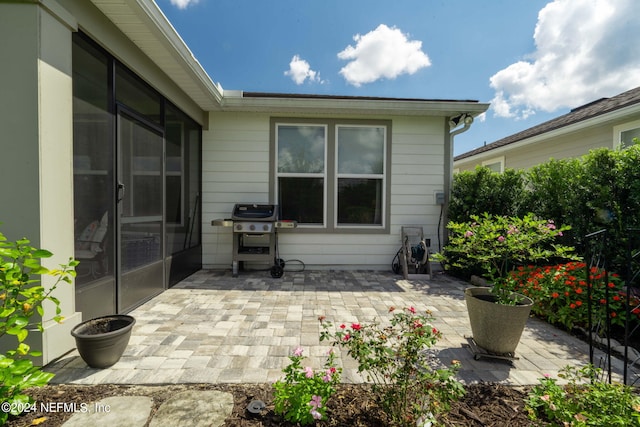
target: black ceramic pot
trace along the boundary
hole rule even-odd
[[[135,319],[127,315],[109,315],[88,320],[79,324],[71,330],[71,334],[75,339],[77,348],[82,358],[90,367],[97,368],[106,368],[112,366],[119,360],[127,346],[130,338],[132,328],[135,323]]]

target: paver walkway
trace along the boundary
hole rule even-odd
[[[44,369],[55,373],[54,383],[97,384],[104,383],[127,384],[206,383],[253,383],[272,382],[282,377],[282,370],[289,362],[288,357],[297,346],[303,346],[310,366],[321,367],[328,347],[326,342],[319,343],[319,316],[324,316],[335,324],[388,319],[390,306],[431,310],[436,319],[433,325],[444,333],[434,356],[447,366],[454,358],[462,362],[459,379],[467,383],[482,381],[518,385],[535,384],[543,374],[556,375],[559,369],[568,364],[582,365],[588,361],[588,346],[582,341],[541,321],[530,318],[516,353],[520,360],[508,362],[485,359],[475,360],[466,345],[470,330],[463,295],[466,284],[443,275],[437,275],[431,280],[403,280],[393,273],[362,271],[326,271],[286,272],[282,279],[272,279],[267,272],[243,272],[235,279],[229,271],[210,271],[202,270],[129,313],[137,319],[129,345],[120,361],[111,368],[99,370],[87,367],[75,350]],[[342,359],[344,382],[362,382],[353,361],[345,355]],[[615,368],[621,373],[621,364],[614,360]]]

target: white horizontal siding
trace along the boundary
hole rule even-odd
[[[279,234],[279,256],[285,260],[301,260],[309,268],[328,268],[343,269],[356,268],[389,269],[393,258],[401,244],[400,230],[403,225],[417,225],[423,227],[426,238],[437,241],[440,206],[435,205],[435,192],[444,190],[444,118],[404,117],[392,117],[392,131],[391,188],[390,234],[343,233],[323,234],[295,232],[283,232]],[[212,219],[229,217],[234,204],[240,202],[269,202],[269,132],[270,118],[267,114],[211,113],[210,128],[203,135],[203,261],[205,268],[229,268],[231,264],[232,229],[210,226]],[[293,262],[287,265],[294,270],[297,264]]]

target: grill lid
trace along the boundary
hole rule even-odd
[[[278,216],[278,209],[277,205],[269,204],[235,204],[232,214],[232,220],[237,221],[244,221],[248,220],[255,221],[276,221]]]

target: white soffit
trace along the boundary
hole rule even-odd
[[[154,2],[149,0],[91,0],[96,7],[109,19],[180,87],[191,98],[205,111],[212,111],[219,110],[222,97],[222,89],[214,83],[162,12]]]

